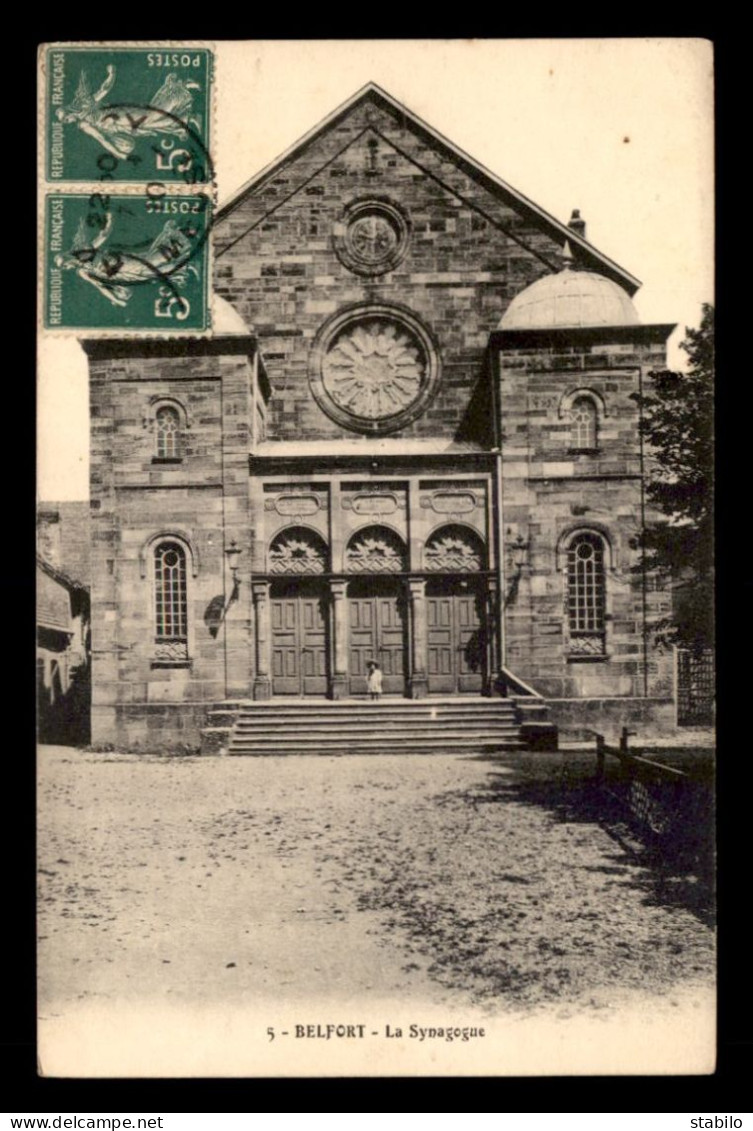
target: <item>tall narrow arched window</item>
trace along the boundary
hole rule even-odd
[[[154,551],[154,590],[155,660],[167,662],[182,662],[188,660],[188,622],[186,552],[178,542],[166,540],[157,544]]]
[[[605,650],[606,606],[606,580],[604,558],[604,543],[599,535],[589,532],[576,534],[569,544],[567,552],[566,582],[567,586],[566,601],[569,632],[569,650],[572,655],[603,655]]]
[[[155,414],[156,434],[156,455],[158,459],[178,460],[182,457],[181,428],[181,418],[178,409],[171,405],[161,405]]]
[[[571,448],[578,450],[594,450],[597,446],[597,435],[598,417],[596,405],[590,396],[578,396],[573,402],[570,409],[571,433]]]

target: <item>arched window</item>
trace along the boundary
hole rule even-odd
[[[407,549],[401,538],[389,527],[378,525],[371,525],[360,529],[353,534],[345,550],[345,568],[348,573],[398,573],[407,569]]]
[[[155,660],[167,662],[185,662],[188,658],[188,617],[186,552],[178,542],[167,540],[157,544],[154,550],[154,613],[155,635]]]
[[[156,458],[161,459],[178,460],[182,458],[181,416],[176,406],[164,404],[157,409],[155,414],[156,436]]]
[[[594,450],[597,446],[597,437],[598,415],[596,405],[590,396],[578,396],[573,402],[570,408],[571,434],[571,448],[578,450]]]
[[[428,538],[424,551],[424,567],[427,571],[438,572],[477,572],[485,567],[485,548],[481,537],[473,530],[458,524],[451,524],[434,531]]]
[[[605,651],[606,603],[604,544],[600,536],[590,532],[583,532],[574,536],[570,542],[567,551],[566,583],[567,587],[566,601],[570,643],[569,652],[574,655],[603,655]]]
[[[277,574],[321,574],[327,570],[328,554],[326,545],[321,537],[315,532],[302,527],[292,527],[284,530],[275,536],[270,547],[269,556],[269,572]]]

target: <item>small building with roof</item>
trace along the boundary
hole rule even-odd
[[[38,553],[36,562],[37,613],[36,682],[39,738],[41,742],[69,745],[88,742],[90,735],[90,605],[88,585],[72,576]]]

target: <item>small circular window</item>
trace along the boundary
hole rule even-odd
[[[312,362],[311,387],[317,402],[328,415],[344,426],[363,432],[391,432],[408,424],[424,410],[436,391],[439,375],[438,357],[427,330],[408,312],[385,306],[371,306],[342,313],[325,325],[315,346]]]
[[[402,259],[408,244],[409,228],[406,217],[398,207],[387,201],[368,200],[354,203],[347,208],[343,220],[336,227],[334,239],[336,253],[345,266],[358,274],[379,275],[394,269]]]

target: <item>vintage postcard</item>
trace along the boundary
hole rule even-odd
[[[499,1076],[711,1074],[715,1064],[713,548],[711,538],[713,347],[713,51],[705,40],[565,40],[57,43],[39,49],[39,435],[38,585],[39,1069],[49,1077]]]

